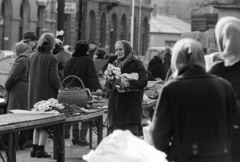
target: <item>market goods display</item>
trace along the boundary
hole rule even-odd
[[[37,112],[47,112],[51,111],[56,112],[63,114],[65,114],[67,117],[81,115],[89,113],[91,113],[99,111],[100,110],[94,109],[86,109],[82,107],[79,107],[73,104],[71,105],[64,103],[59,103],[57,99],[54,99],[52,98],[48,100],[44,100],[37,102],[34,106],[34,108],[30,111]]]
[[[94,108],[101,109],[107,109],[108,107],[108,102],[107,98],[104,97],[105,94],[102,93],[100,94],[95,93],[95,95],[92,95],[92,100],[88,101],[87,105],[86,106],[87,109],[93,108],[94,110]]]
[[[145,94],[151,99],[157,99],[159,93],[163,85],[163,83],[158,83],[153,86],[151,87],[146,87],[144,91]]]

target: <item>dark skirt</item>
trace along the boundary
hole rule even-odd
[[[124,124],[126,125],[121,125],[110,127],[110,131],[111,133],[115,130],[129,130],[132,134],[137,135],[138,135],[138,131],[140,126],[138,125],[140,124]]]

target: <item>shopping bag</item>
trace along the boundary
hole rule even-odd
[[[88,161],[89,162],[167,162],[166,158],[166,154],[156,149],[152,146],[147,143],[143,140],[135,136],[129,131],[115,130],[114,132],[104,139],[102,141],[96,149],[91,151],[86,155],[83,155],[83,159]]]

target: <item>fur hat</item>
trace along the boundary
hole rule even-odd
[[[36,35],[35,31],[29,31],[24,33],[24,37],[22,41],[25,42],[25,41],[29,41],[38,40],[38,39]]]
[[[84,40],[80,40],[76,43],[75,50],[76,52],[81,53],[87,53],[88,49],[89,51],[89,46],[87,42]]]

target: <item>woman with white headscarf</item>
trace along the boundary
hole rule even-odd
[[[26,74],[28,58],[32,52],[31,48],[29,46],[22,42],[17,42],[14,47],[17,57],[9,75],[9,76],[5,83],[5,89],[7,90],[9,94],[8,99],[8,104],[7,111],[15,109],[20,109],[27,110],[28,108],[27,102],[28,100],[28,83]]]
[[[221,77],[225,79],[231,83],[235,92],[236,92],[237,98],[239,101],[240,99],[240,20],[236,18],[232,17],[222,17],[218,22],[216,26],[215,31],[216,39],[219,50],[219,54],[222,60],[213,65],[210,70],[210,73],[214,74]],[[232,155],[233,162],[239,162],[240,160],[240,115],[236,114],[237,119],[234,126],[234,139],[232,151]]]
[[[172,57],[173,78],[166,83],[160,91],[151,127],[152,144],[158,149],[166,153],[169,161],[182,162],[231,162],[230,149],[232,138],[234,114],[236,110],[236,97],[230,83],[216,76],[206,73],[205,68],[204,54],[199,43],[192,39],[187,38],[177,42],[174,47]]]
[[[54,37],[52,33],[44,33],[40,38],[38,44],[37,51],[30,56],[28,64],[28,74],[29,86],[28,107],[30,111],[34,106],[34,104],[42,100],[47,100],[51,98],[57,98],[58,90],[60,87],[60,80],[58,76],[57,67],[57,60],[55,56],[51,53],[54,46],[54,41],[55,41]],[[31,157],[43,158],[47,158],[52,157],[45,150],[45,146],[48,136],[47,132],[44,129],[38,128],[34,130],[33,139],[33,146],[32,150],[30,154]]]

